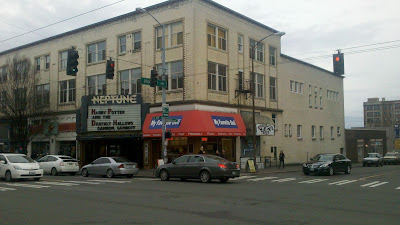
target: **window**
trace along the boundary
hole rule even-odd
[[[317,105],[318,94],[318,90],[316,86],[314,89],[314,105],[317,109],[318,106]]]
[[[323,108],[323,101],[322,94],[323,96],[322,92],[322,88],[321,87],[319,91],[320,97],[320,108]]]
[[[135,51],[139,51],[141,48],[141,32],[136,32],[134,33],[133,34],[133,50]]]
[[[334,139],[334,128],[335,127],[331,126],[331,139]]]
[[[261,61],[259,62],[264,62],[264,45],[262,43],[258,43],[256,47],[256,52],[254,52],[255,50],[255,45],[257,42],[251,39],[250,40],[250,58],[253,58],[253,54],[255,53],[254,58],[254,60]]]
[[[187,163],[189,156],[184,156],[177,158],[174,162],[177,164]]]
[[[238,37],[238,51],[239,53],[243,53],[243,37],[244,36],[240,35]]]
[[[316,126],[313,125],[311,131],[312,139],[315,139],[316,137]]]
[[[340,136],[341,134],[341,132],[340,127],[337,127],[337,135]]]
[[[244,80],[243,71],[239,70],[238,75],[238,89],[240,90],[244,90]]]
[[[297,82],[295,82],[295,88],[294,92],[297,93],[298,93],[298,89],[299,83]]]
[[[126,35],[122,35],[124,36],[120,36],[119,39],[119,53],[121,54],[126,53]]]
[[[277,100],[276,91],[276,78],[272,77],[270,77],[270,99],[273,100]]]
[[[376,117],[380,117],[381,115],[381,113],[379,112],[374,112],[374,116]]]
[[[381,109],[380,105],[374,105],[374,110],[380,110]]]
[[[209,62],[208,65],[208,90],[224,91],[225,93],[227,84],[226,82],[226,78],[227,66],[219,64],[213,63],[214,62]],[[218,76],[218,80],[217,78]]]
[[[7,81],[7,71],[8,69],[5,65],[4,67],[0,67],[0,83]]]
[[[320,137],[321,139],[324,138],[324,130],[323,126],[320,126]]]
[[[75,87],[76,83],[75,79],[71,79],[73,80],[60,81],[60,103],[64,103],[75,102],[75,97],[76,89]]]
[[[297,125],[297,138],[302,138],[302,125]]]
[[[7,95],[6,91],[2,91],[1,93],[0,91],[0,105],[3,107],[5,107],[6,99],[7,99]]]
[[[165,25],[165,48],[172,47],[183,44],[183,25],[182,21],[178,21],[180,22],[177,22]],[[161,49],[162,47],[162,27],[160,26],[156,28],[157,43],[157,49]]]
[[[275,130],[277,130],[277,126],[278,128],[277,123],[277,114],[272,114],[272,121],[275,123],[273,125]]]
[[[294,84],[295,82],[291,80],[290,83],[290,92],[293,92],[294,86]]]
[[[309,106],[311,109],[312,105],[312,87],[313,86],[309,85]]]
[[[104,73],[103,75],[99,75],[93,76],[88,77],[87,79],[88,95],[94,96],[95,95],[106,95],[106,76]]]
[[[290,123],[288,126],[289,129],[288,130],[289,132],[288,133],[291,138],[292,134],[292,126]]]
[[[189,160],[189,163],[195,163],[204,162],[204,158],[201,156],[191,156]]]
[[[120,72],[120,94],[122,95],[135,94],[141,93],[141,68],[134,68],[136,69],[125,70]]]
[[[264,82],[264,75],[260,74],[255,74],[256,76],[256,85],[255,83],[256,87],[256,91],[257,95],[256,96],[260,98],[263,98],[264,96],[263,92],[264,88],[263,86]]]
[[[183,61],[176,61],[172,62],[166,63],[166,73],[165,78],[167,82],[167,86],[166,90],[173,90],[182,89],[183,87]],[[163,76],[160,76],[162,73],[162,64],[157,64],[157,69],[160,78]],[[158,90],[162,90],[162,86],[161,88],[160,86]]]
[[[373,117],[373,112],[367,112],[367,117]]]
[[[40,70],[40,57],[38,57],[34,59],[35,63],[35,72],[39,72]]]
[[[50,67],[50,55],[46,55],[45,58],[45,70],[48,70]]]
[[[106,58],[106,43],[105,41],[101,41],[101,42],[94,43],[87,46],[88,58],[88,63],[93,63],[105,60]]]
[[[25,61],[21,61],[23,62],[18,62],[16,65],[16,75],[15,73],[16,79],[25,79],[27,77],[28,73],[27,66],[27,62]]]
[[[284,126],[284,135],[287,136],[288,134],[288,130],[287,129],[288,127],[286,123]]]
[[[208,30],[208,45],[212,47],[215,47],[222,50],[227,50],[226,45],[227,32],[225,29],[209,24],[208,27],[207,32]]]
[[[269,61],[270,65],[275,66],[276,66],[276,48],[270,46],[269,49]]]
[[[36,95],[37,101],[39,106],[48,106],[50,102],[50,89],[49,84],[45,84],[41,85],[37,85],[36,88]]]
[[[68,51],[62,51],[64,52],[60,52],[60,70],[65,70],[67,66],[67,63]]]
[[[299,83],[299,93],[302,94],[303,94],[303,83]]]

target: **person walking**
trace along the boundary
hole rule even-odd
[[[281,150],[279,156],[279,162],[280,160],[279,167],[280,170],[281,164],[283,165],[283,170],[285,166],[284,160],[285,158],[285,153],[284,155],[283,150]]]
[[[201,145],[199,154],[206,154],[204,150],[204,147],[202,146]]]
[[[219,156],[220,158],[221,155],[218,149],[216,151],[216,156]]]
[[[220,157],[227,159],[226,158],[226,153],[225,149],[222,149],[222,154],[221,152]]]

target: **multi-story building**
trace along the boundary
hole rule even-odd
[[[210,0],[170,0],[145,9],[165,25],[166,49],[166,78],[168,82],[166,100],[170,107],[170,117],[174,120],[167,123],[167,129],[171,129],[173,138],[168,144],[168,157],[172,159],[182,154],[197,153],[202,145],[208,153],[214,154],[217,149],[226,149],[228,159],[236,161],[253,156],[252,89],[255,93],[256,147],[258,156],[276,158],[280,151],[285,151],[287,163],[299,163],[318,153],[344,151],[344,120],[343,77],[335,75],[331,72],[282,54],[280,37],[272,35],[278,31],[231,10]],[[163,74],[161,55],[161,27],[152,17],[145,13],[135,11],[130,13],[0,53],[0,67],[6,67],[7,60],[17,54],[26,56],[36,63],[43,87],[49,95],[49,109],[57,115],[50,127],[59,126],[56,133],[45,128],[44,134],[32,141],[29,148],[31,154],[39,149],[49,149],[44,153],[72,152],[85,164],[100,156],[111,155],[121,155],[138,162],[147,169],[156,166],[156,160],[161,158],[161,129],[160,121],[162,97],[160,87],[152,88],[139,82],[142,77],[149,78],[151,69],[156,66],[159,74]],[[79,51],[79,71],[76,77],[65,75],[67,51],[72,45]],[[105,78],[106,61],[110,57],[115,61],[115,77],[111,80]],[[252,85],[252,54],[255,43],[267,36],[271,35],[258,44],[254,56],[254,85]]]

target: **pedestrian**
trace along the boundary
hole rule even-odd
[[[284,155],[283,150],[281,150],[279,156],[279,162],[280,160],[279,167],[280,170],[281,164],[283,165],[283,170],[285,166],[284,160],[285,158],[285,153]]]
[[[202,146],[201,145],[199,154],[206,154],[204,150],[204,147]]]
[[[225,149],[222,149],[222,154],[221,152],[220,157],[227,159],[226,158],[226,153]]]
[[[221,155],[218,149],[216,151],[216,156],[219,156],[220,158]]]

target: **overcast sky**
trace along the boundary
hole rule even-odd
[[[332,71],[332,55],[336,49],[341,49],[345,56],[345,77],[344,82],[345,114],[346,128],[363,126],[363,103],[370,97],[386,97],[386,100],[400,100],[400,12],[400,0],[336,0],[332,1],[324,0],[253,0],[249,1],[241,0],[214,0],[231,9],[277,30],[287,32],[282,38],[282,52],[286,54]],[[44,29],[39,31],[8,40],[7,39],[100,7],[114,3],[120,0],[16,0],[12,1],[0,0],[0,52],[15,47],[58,34],[133,11],[138,7],[146,7],[164,1],[160,0],[126,0],[105,8]],[[395,42],[358,48],[352,47],[381,43],[391,41]],[[318,56],[322,57],[309,59]],[[386,50],[376,50],[385,48]]]

